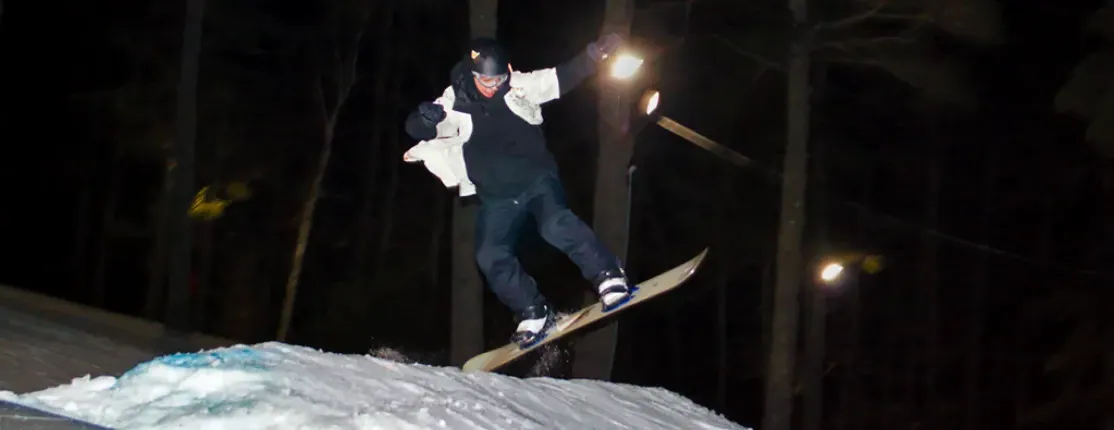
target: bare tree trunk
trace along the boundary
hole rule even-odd
[[[808,308],[806,315],[807,325],[804,358],[805,363],[803,377],[805,386],[802,410],[803,430],[818,430],[822,427],[824,378],[826,361],[827,299],[822,288],[809,283],[807,288]],[[826,142],[814,138],[815,149],[812,184],[815,188],[810,202],[813,215],[811,219],[815,226],[815,242],[819,244],[827,244],[827,207],[824,194],[826,177],[825,173],[824,146]]]
[[[719,341],[718,350],[718,366],[716,396],[717,409],[724,412],[727,407],[728,387],[730,379],[730,355],[728,349],[730,345],[728,325],[729,321],[727,299],[727,289],[730,277],[729,268],[725,263],[721,277],[716,288],[717,312],[717,337]]]
[[[373,234],[375,220],[373,215],[376,203],[376,194],[379,172],[384,160],[393,165],[397,160],[383,156],[383,145],[390,144],[383,139],[386,127],[393,128],[397,125],[384,120],[374,122],[372,134],[374,140],[367,148],[368,157],[367,161],[368,169],[364,172],[363,195],[357,222],[355,249],[350,251],[352,259],[346,279],[348,283],[363,283],[367,274],[368,252]],[[393,112],[395,108],[387,103],[387,95],[397,83],[390,82],[391,70],[394,66],[394,56],[398,54],[394,48],[396,40],[394,35],[396,1],[386,1],[381,3],[380,17],[378,18],[379,34],[377,49],[379,66],[373,85],[373,108],[382,119],[389,118],[383,111]]]
[[[427,255],[426,270],[428,294],[441,294],[439,286],[442,280],[442,260],[444,256],[442,250],[446,227],[448,227],[450,220],[446,216],[451,218],[451,214],[448,210],[448,205],[451,201],[445,197],[445,189],[439,184],[434,184],[429,188],[432,192],[432,201],[429,205],[433,208],[434,218],[430,237],[429,250]],[[430,71],[427,78],[435,82],[440,82],[441,74]],[[456,44],[447,44],[451,47],[448,49],[450,57],[457,52]],[[435,50],[439,55],[443,54],[444,44],[438,43]],[[482,336],[478,346],[482,347]],[[482,283],[479,283],[480,290],[482,293]],[[450,318],[454,313],[450,311]],[[451,334],[454,330],[450,329],[450,338]],[[482,321],[477,315],[476,319]]]
[[[373,274],[373,285],[380,285],[385,278],[387,256],[390,255],[390,247],[394,224],[395,200],[398,188],[400,162],[389,163],[390,172],[385,195],[379,218],[380,238]],[[397,160],[401,158],[399,150],[399,127],[390,127],[386,131],[383,141],[386,152],[385,158],[389,160]],[[406,50],[401,50],[392,57],[394,66],[382,71],[392,77],[392,81],[401,81],[403,71],[406,67]],[[397,106],[402,98],[400,85],[393,85],[388,89],[387,106]],[[407,27],[404,23],[401,30],[405,31]]]
[[[877,391],[881,398],[874,409],[878,412],[877,417],[882,428],[897,428],[905,425],[901,422],[902,414],[902,392],[901,388],[902,366],[906,363],[906,359],[903,355],[908,331],[904,296],[906,292],[899,289],[886,289],[875,294],[886,298],[878,301],[891,304],[882,308],[881,312],[887,325],[884,329],[884,342],[881,346],[883,351],[877,355],[882,357],[880,364],[874,367],[884,372],[883,376],[878,379],[881,385]]]
[[[290,322],[293,314],[298,284],[303,265],[305,252],[307,248],[317,201],[319,197],[322,183],[331,157],[335,116],[325,111],[326,107],[322,94],[321,106],[325,122],[323,137],[323,144],[320,152],[314,177],[309,188],[302,210],[291,268],[286,284],[284,301],[280,321],[279,329],[276,335],[276,340],[285,341],[289,333]]]
[[[1032,364],[1030,339],[1027,337],[1031,328],[1025,316],[1021,314],[1018,318],[1018,325],[1013,334],[1013,348],[1015,355],[1013,362],[1013,378],[1016,384],[1013,391],[1014,408],[1013,413],[1013,428],[1022,429],[1020,417],[1027,413],[1030,406],[1030,396],[1031,384],[1028,367]]]
[[[165,307],[166,279],[166,258],[168,254],[169,238],[169,218],[171,214],[170,199],[171,186],[172,182],[170,178],[171,171],[169,167],[161,173],[162,182],[159,192],[155,219],[153,223],[152,240],[148,272],[147,293],[145,299],[144,315],[150,320],[158,320]]]
[[[335,105],[330,107],[324,86],[326,82],[324,76],[318,77],[317,92],[323,129],[322,144],[314,177],[310,185],[303,207],[290,271],[285,287],[284,299],[276,339],[281,342],[286,341],[290,331],[290,327],[295,306],[298,285],[311,230],[317,201],[319,197],[323,180],[329,165],[338,117],[356,80],[356,67],[359,54],[359,46],[368,17],[369,9],[365,6],[361,6],[359,12],[358,27],[352,40],[341,42],[347,35],[341,34],[338,40],[332,41],[337,45],[332,47],[337,52],[335,64],[328,65],[336,69],[328,70],[336,75],[327,80],[335,85]],[[352,45],[344,45],[348,41]]]
[[[1014,365],[1014,379],[1017,384],[1014,390],[1014,416],[1015,428],[1021,428],[1021,417],[1028,413],[1031,406],[1032,381],[1030,375],[1031,366],[1035,362],[1033,350],[1031,336],[1033,325],[1026,313],[1018,312],[1016,327],[1014,331],[1013,347],[1015,356]],[[1057,227],[1060,223],[1060,209],[1056,199],[1046,199],[1044,206],[1044,218],[1037,246],[1040,261],[1051,261],[1055,256],[1055,248],[1057,240]],[[1036,285],[1044,285],[1051,280],[1047,272],[1043,272],[1036,280]],[[1045,196],[1057,195],[1049,186],[1044,192]],[[1024,299],[1032,300],[1032,294],[1027,294]]]
[[[446,223],[445,214],[446,204],[446,200],[441,192],[442,191],[439,186],[435,191],[431,204],[434,209],[435,216],[430,238],[429,253],[427,257],[427,281],[431,289],[438,285],[440,279],[441,257],[441,249]]]
[[[668,335],[671,346],[670,349],[670,372],[674,383],[680,385],[686,383],[687,378],[686,371],[686,362],[688,357],[685,353],[685,337],[681,330],[681,319],[677,310],[670,312],[669,319]]]
[[[114,157],[112,162],[107,194],[102,210],[100,235],[96,248],[96,261],[93,276],[93,304],[98,307],[104,307],[105,291],[105,284],[107,257],[109,250],[109,243],[114,235],[115,216],[119,193],[119,175],[117,167],[119,159]]]
[[[173,157],[171,171],[171,211],[169,215],[170,252],[168,276],[168,300],[166,314],[166,326],[182,331],[191,330],[189,280],[192,269],[193,229],[189,211],[195,188],[195,147],[197,131],[197,115],[198,79],[205,0],[186,0],[187,10],[181,57],[181,72],[178,94],[176,141],[173,146]]]
[[[809,81],[811,36],[807,30],[807,2],[803,0],[789,0],[789,8],[793,16],[794,36],[788,52],[787,81],[787,109],[786,114],[787,134],[778,241],[776,285],[773,303],[773,321],[766,380],[765,412],[762,428],[766,430],[789,430],[792,426],[794,403],[794,381],[800,308],[799,296],[803,268],[801,250],[802,238],[805,221],[805,196],[807,176],[807,150],[810,112],[809,99],[810,86]]]
[[[864,428],[862,413],[863,409],[862,369],[861,364],[863,355],[861,338],[862,316],[862,281],[856,276],[847,288],[846,298],[847,304],[848,329],[844,377],[841,382],[840,403],[841,412],[844,418],[841,423],[841,429],[848,430]],[[868,159],[866,168],[859,185],[859,200],[862,204],[856,215],[856,229],[858,234],[863,235],[867,234],[867,227],[870,223],[868,208],[870,204],[873,187],[873,180],[876,164],[875,155],[871,154]]]
[[[194,326],[204,331],[208,317],[208,299],[212,284],[213,275],[215,221],[207,220],[199,225],[198,259],[197,270],[195,276],[194,308],[193,315]]]
[[[923,411],[919,414],[928,429],[937,429],[939,424],[937,415],[939,410],[937,403],[939,398],[937,382],[940,367],[939,322],[939,286],[937,277],[939,245],[936,237],[930,234],[924,234],[922,238],[919,273],[925,312],[924,318],[926,350],[924,356],[925,365],[924,404]],[[924,206],[925,214],[924,224],[926,228],[935,229],[939,222],[939,203],[942,175],[941,155],[937,147],[942,144],[942,140],[934,139],[928,142],[931,153],[927,155],[927,168],[928,184],[925,194]],[[938,134],[939,122],[931,122],[931,132],[934,137]]]
[[[1103,361],[1102,369],[1106,393],[1110,393],[1111,387],[1114,387],[1114,348],[1107,343],[1107,346],[1101,350],[1102,352],[1100,356]],[[1114,430],[1114,413],[1108,409],[1103,418],[1103,430]],[[1105,329],[1107,342],[1114,335],[1114,331],[1109,326]]]
[[[375,220],[372,215],[377,204],[376,193],[381,162],[387,158],[382,155],[380,146],[384,142],[379,138],[382,134],[378,121],[371,134],[374,138],[371,145],[368,145],[367,168],[363,173],[364,177],[362,196],[353,234],[355,235],[354,247],[349,249],[351,260],[345,278],[345,283],[361,283],[366,273],[367,265],[370,259],[368,254],[373,235]],[[376,85],[376,93],[385,92],[387,88]],[[384,57],[391,55],[385,50],[380,50]],[[374,106],[383,106],[382,102],[374,102]],[[386,74],[381,69],[378,74]]]
[[[445,190],[439,183],[431,186],[433,200],[431,205],[434,209],[435,216],[430,238],[430,245],[427,263],[427,280],[431,294],[442,294],[434,292],[440,291],[439,286],[442,280],[442,260],[444,256],[442,251],[445,235],[446,227],[450,227],[452,212],[447,205],[452,201],[445,198]],[[443,50],[447,44],[450,57],[458,51],[456,43],[444,44],[438,43],[435,51],[443,55]],[[434,82],[441,82],[441,74],[430,72],[429,78]],[[481,322],[482,329],[482,306],[475,314],[475,319]],[[482,297],[483,286],[482,281],[475,284],[480,292],[478,296]],[[470,18],[483,22],[486,17],[474,15]],[[483,349],[482,335],[476,345]],[[472,28],[478,28],[480,23],[472,23]],[[492,16],[489,20],[494,24],[495,20]],[[478,274],[473,264],[473,273]],[[450,336],[454,330],[450,329]],[[450,315],[455,313],[450,311]]]
[[[967,430],[976,430],[981,427],[980,422],[982,415],[980,410],[982,394],[981,366],[983,362],[983,337],[985,330],[985,319],[986,297],[990,280],[990,255],[982,251],[979,255],[970,301],[971,316],[972,320],[967,341],[965,372],[965,396],[964,405],[966,409],[964,424]],[[990,243],[991,237],[990,233],[994,201],[997,158],[997,149],[992,141],[987,153],[982,198],[984,203],[980,225],[981,243]]]
[[[74,240],[74,252],[71,264],[73,280],[70,289],[74,292],[88,291],[88,267],[87,262],[90,244],[90,232],[91,204],[93,189],[89,184],[94,184],[92,178],[96,171],[94,167],[88,175],[85,186],[81,191],[78,201],[78,208],[75,214],[76,232]],[[115,173],[115,168],[110,172]]]
[[[720,209],[720,243],[719,250],[721,254],[718,283],[716,287],[718,358],[718,371],[716,397],[717,409],[721,411],[727,410],[728,387],[730,379],[730,346],[728,325],[730,321],[728,307],[728,286],[735,267],[729,256],[733,254],[728,250],[733,238],[728,232],[732,231],[733,218],[731,208],[735,199],[734,174],[736,170],[735,166],[726,165],[721,168],[721,199],[723,203]]]
[[[808,295],[809,299],[809,308],[807,314],[808,323],[805,356],[806,363],[804,379],[806,384],[803,406],[803,429],[808,430],[818,430],[822,428],[823,418],[823,395],[826,358],[826,319],[827,307],[826,298],[822,290],[818,288],[811,288]]]
[[[847,314],[849,319],[848,330],[844,375],[840,385],[840,407],[843,418],[841,422],[841,429],[846,430],[864,428],[861,415],[862,407],[862,374],[861,363],[862,359],[861,334],[861,284],[857,276],[846,292],[846,300],[848,304]]]
[[[763,261],[761,277],[761,329],[762,351],[765,352],[770,350],[772,344],[774,295],[775,285],[775,265],[770,260],[768,252]],[[762,360],[762,369],[767,367],[768,356]]]
[[[593,228],[604,244],[612,250],[621,261],[627,261],[626,251],[629,233],[627,211],[630,200],[628,184],[629,167],[633,152],[633,136],[625,131],[629,129],[629,98],[623,93],[624,89],[609,84],[607,74],[600,74],[599,131],[595,192],[593,208]],[[587,379],[610,380],[618,334],[618,322],[612,322],[585,336],[577,342],[573,370],[573,377]],[[605,15],[601,34],[615,33],[625,37],[629,35],[634,9],[634,0],[607,0],[605,4]],[[600,300],[595,293],[585,293],[584,305]]]
[[[454,197],[452,219],[452,249],[451,264],[452,278],[451,343],[450,348],[451,362],[456,365],[460,365],[484,350],[483,314],[484,281],[480,276],[476,263],[475,250],[475,236],[477,209],[476,205],[468,204],[461,198]],[[496,36],[497,23],[498,0],[469,0],[470,26],[470,34],[472,38]]]
[[[827,298],[823,288],[808,281],[807,286],[808,309],[806,313],[806,331],[803,374],[804,384],[804,395],[802,405],[802,422],[804,430],[818,430],[822,427],[824,394],[824,380],[826,364]],[[811,190],[807,195],[814,236],[813,242],[819,244],[816,251],[827,255],[828,231],[828,207],[826,199],[827,185],[826,162],[827,138],[824,132],[826,125],[824,116],[813,114],[810,119],[812,130],[810,142],[814,150],[810,162],[805,168],[812,168]],[[819,107],[823,101],[823,93],[827,85],[827,66],[820,64],[812,67],[812,75],[811,89],[814,95],[809,99]]]
[[[452,217],[452,245],[451,266],[452,276],[451,349],[452,363],[460,365],[484,350],[484,320],[483,316],[484,284],[476,266],[475,247],[475,227],[478,208],[472,204],[468,204],[462,199],[454,197]]]

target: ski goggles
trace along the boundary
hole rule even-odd
[[[490,76],[481,74],[478,72],[473,71],[472,73],[476,81],[481,85],[487,88],[497,88],[501,85],[508,79],[509,75],[505,74]]]

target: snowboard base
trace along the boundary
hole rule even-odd
[[[593,303],[565,316],[561,317],[546,336],[525,349],[514,343],[509,343],[499,348],[482,353],[468,360],[462,367],[463,372],[485,371],[490,372],[508,364],[539,347],[573,333],[587,326],[680,286],[694,274],[708,253],[707,248],[691,259],[634,287],[630,298],[624,303],[605,312],[600,302]]]

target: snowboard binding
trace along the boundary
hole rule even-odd
[[[546,304],[537,304],[529,307],[516,317],[519,323],[518,327],[511,337],[510,342],[519,345],[520,348],[525,349],[530,347],[545,339],[549,333],[556,325],[556,316],[552,309]]]
[[[617,270],[610,270],[600,273],[595,279],[596,288],[601,304],[601,309],[605,314],[629,302],[637,290],[637,286],[631,286],[629,281],[622,269]]]

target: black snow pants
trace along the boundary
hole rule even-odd
[[[606,270],[617,270],[621,267],[618,258],[602,243],[591,229],[567,207],[563,186],[555,174],[547,174],[517,197],[501,199],[481,199],[476,228],[476,257],[478,266],[493,293],[516,315],[533,305],[545,303],[534,279],[526,273],[515,254],[515,248],[527,216],[533,216],[543,239],[566,254],[579,268],[584,279],[591,280]]]

